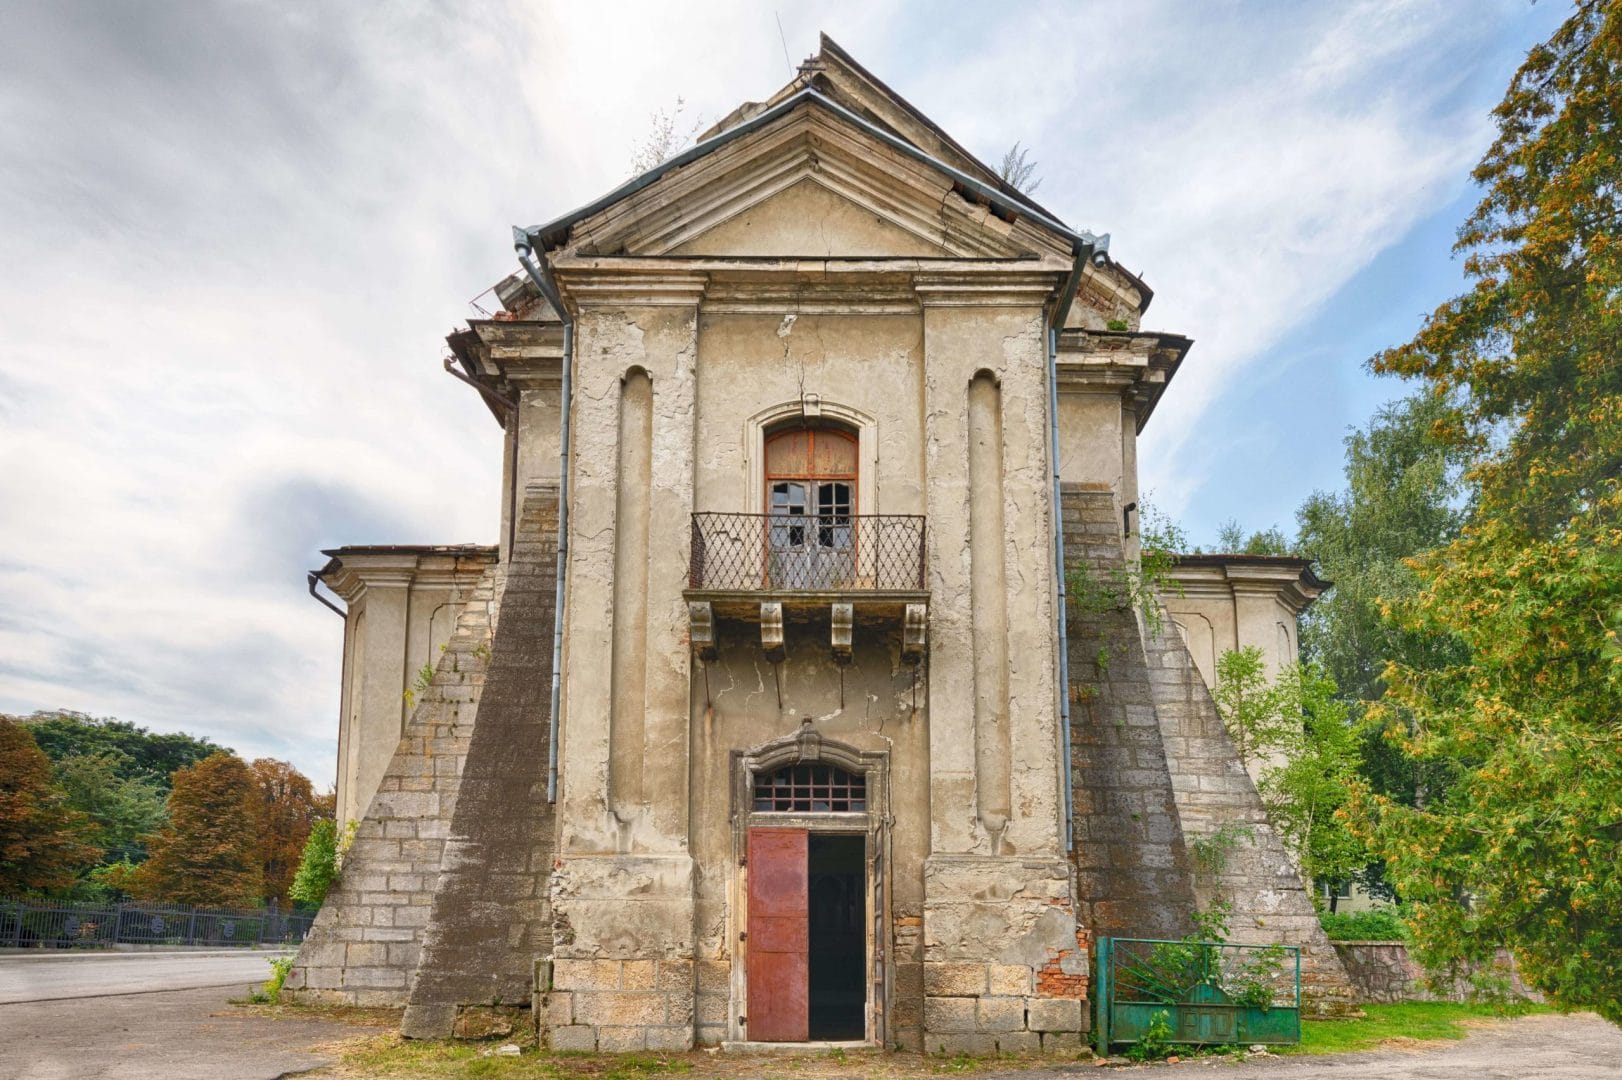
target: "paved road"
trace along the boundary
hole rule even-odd
[[[250,985],[261,984],[269,975],[269,959],[279,953],[238,950],[215,952],[184,952],[12,954],[0,955],[0,1004],[5,1004],[208,987],[239,987],[244,993]]]
[[[227,1004],[226,999],[240,992],[226,987],[0,1005],[0,1080],[277,1080],[332,1063],[336,1056],[320,1049],[326,1043],[369,1033],[366,1029],[327,1021],[269,1018]]]
[[[1558,1015],[1543,1014],[1513,1019],[1481,1022],[1466,1039],[1454,1042],[1424,1042],[1372,1052],[1315,1057],[1273,1056],[1238,1064],[1221,1058],[1198,1059],[1173,1066],[1144,1066],[1171,1080],[1360,1080],[1366,1077],[1391,1080],[1612,1080],[1622,1077],[1622,1030],[1591,1014]],[[1052,1080],[1075,1077],[1078,1072],[1106,1077],[1115,1072],[1090,1066],[1001,1074],[1009,1080]]]

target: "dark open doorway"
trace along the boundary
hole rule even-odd
[[[865,867],[865,837],[861,835],[812,833],[808,843],[809,998],[809,1038],[813,1040],[859,1040],[865,1038],[867,897]]]

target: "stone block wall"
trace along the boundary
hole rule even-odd
[[[699,976],[693,943],[695,864],[687,855],[573,856],[559,861],[550,878],[554,948],[551,981],[540,1007],[541,1035],[553,1049],[618,1051],[648,1049],[681,1051],[694,1045]],[[721,996],[719,1022],[724,1029],[725,984],[716,988],[714,971],[707,973],[705,996],[713,1017],[716,996]]]
[[[1337,941],[1332,943],[1352,983],[1359,1001],[1378,1003],[1410,1001],[1470,1001],[1473,988],[1468,977],[1457,978],[1440,994],[1426,983],[1427,972],[1410,955],[1407,944],[1401,941]],[[1543,996],[1524,982],[1509,951],[1500,949],[1487,975],[1515,998],[1542,1003]]]
[[[1356,1012],[1356,999],[1344,968],[1324,932],[1297,863],[1267,819],[1252,780],[1240,760],[1206,686],[1169,616],[1163,613],[1161,634],[1149,637],[1147,646],[1154,696],[1184,835],[1191,848],[1207,843],[1207,867],[1194,877],[1198,900],[1206,906],[1219,899],[1231,904],[1230,941],[1251,944],[1280,943],[1301,946],[1303,1011],[1325,1016]]]
[[[976,1054],[1054,1052],[1079,1049],[1090,1024],[1085,1001],[1090,939],[1077,927],[1068,866],[1037,859],[960,855],[932,856],[925,868],[924,950],[921,972],[923,1047],[927,1052]]]
[[[482,574],[436,666],[433,681],[416,704],[397,749],[343,859],[342,868],[296,958],[284,986],[295,998],[365,1006],[404,1006],[430,916],[460,784],[460,775],[475,725],[497,618],[498,567]]]
[[[555,846],[554,813],[547,796],[550,685],[555,615],[558,489],[551,485],[531,485],[525,491],[503,583],[500,620],[493,636],[475,724],[469,738],[421,952],[401,1030],[410,1037],[441,1037],[454,1033],[462,1009],[468,1005],[530,1007],[534,962],[552,955],[552,919],[547,888]]]
[[[1085,924],[1097,935],[1174,938],[1189,932],[1196,899],[1142,637],[1133,607],[1107,599],[1120,587],[1126,568],[1117,504],[1109,486],[1073,485],[1061,492],[1067,567],[1071,568],[1069,641],[1072,729],[1073,826],[1078,899]]]
[[[1078,900],[1087,905],[1094,934],[1137,937],[1179,937],[1191,930],[1190,913],[1222,901],[1231,906],[1230,940],[1239,943],[1301,945],[1303,1008],[1321,1016],[1355,1012],[1355,998],[1347,975],[1322,929],[1296,863],[1273,829],[1189,652],[1164,611],[1158,634],[1146,630],[1132,605],[1073,605],[1069,652],[1073,701],[1073,778]],[[1120,511],[1114,493],[1103,485],[1073,485],[1062,491],[1067,564],[1082,568],[1105,593],[1125,570]]]

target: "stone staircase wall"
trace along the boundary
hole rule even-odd
[[[500,567],[491,567],[482,575],[460,615],[428,688],[417,702],[396,751],[342,861],[342,868],[300,949],[284,987],[294,998],[366,1006],[404,1006],[430,915],[459,788],[460,775],[474,729],[496,621]]]

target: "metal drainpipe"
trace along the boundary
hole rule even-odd
[[[544,247],[537,257],[528,233],[514,227],[515,250],[527,274],[562,320],[564,335],[561,367],[560,472],[552,676],[550,695],[547,794],[549,803],[557,799],[561,682],[561,658],[566,597],[571,432],[573,321],[568,314],[547,268]],[[515,490],[518,480],[515,468],[513,479]]]
[[[1071,714],[1068,657],[1068,624],[1064,529],[1062,516],[1057,374],[1057,342],[1088,261],[1101,265],[1107,260],[1108,233],[1092,241],[1077,243],[1073,249],[1074,264],[1059,296],[1048,332],[1048,373],[1050,420],[1050,455],[1052,470],[1054,548],[1056,563],[1056,622],[1058,645],[1058,672],[1063,774],[1063,833],[1066,852],[1074,848],[1072,752],[1073,723]]]

